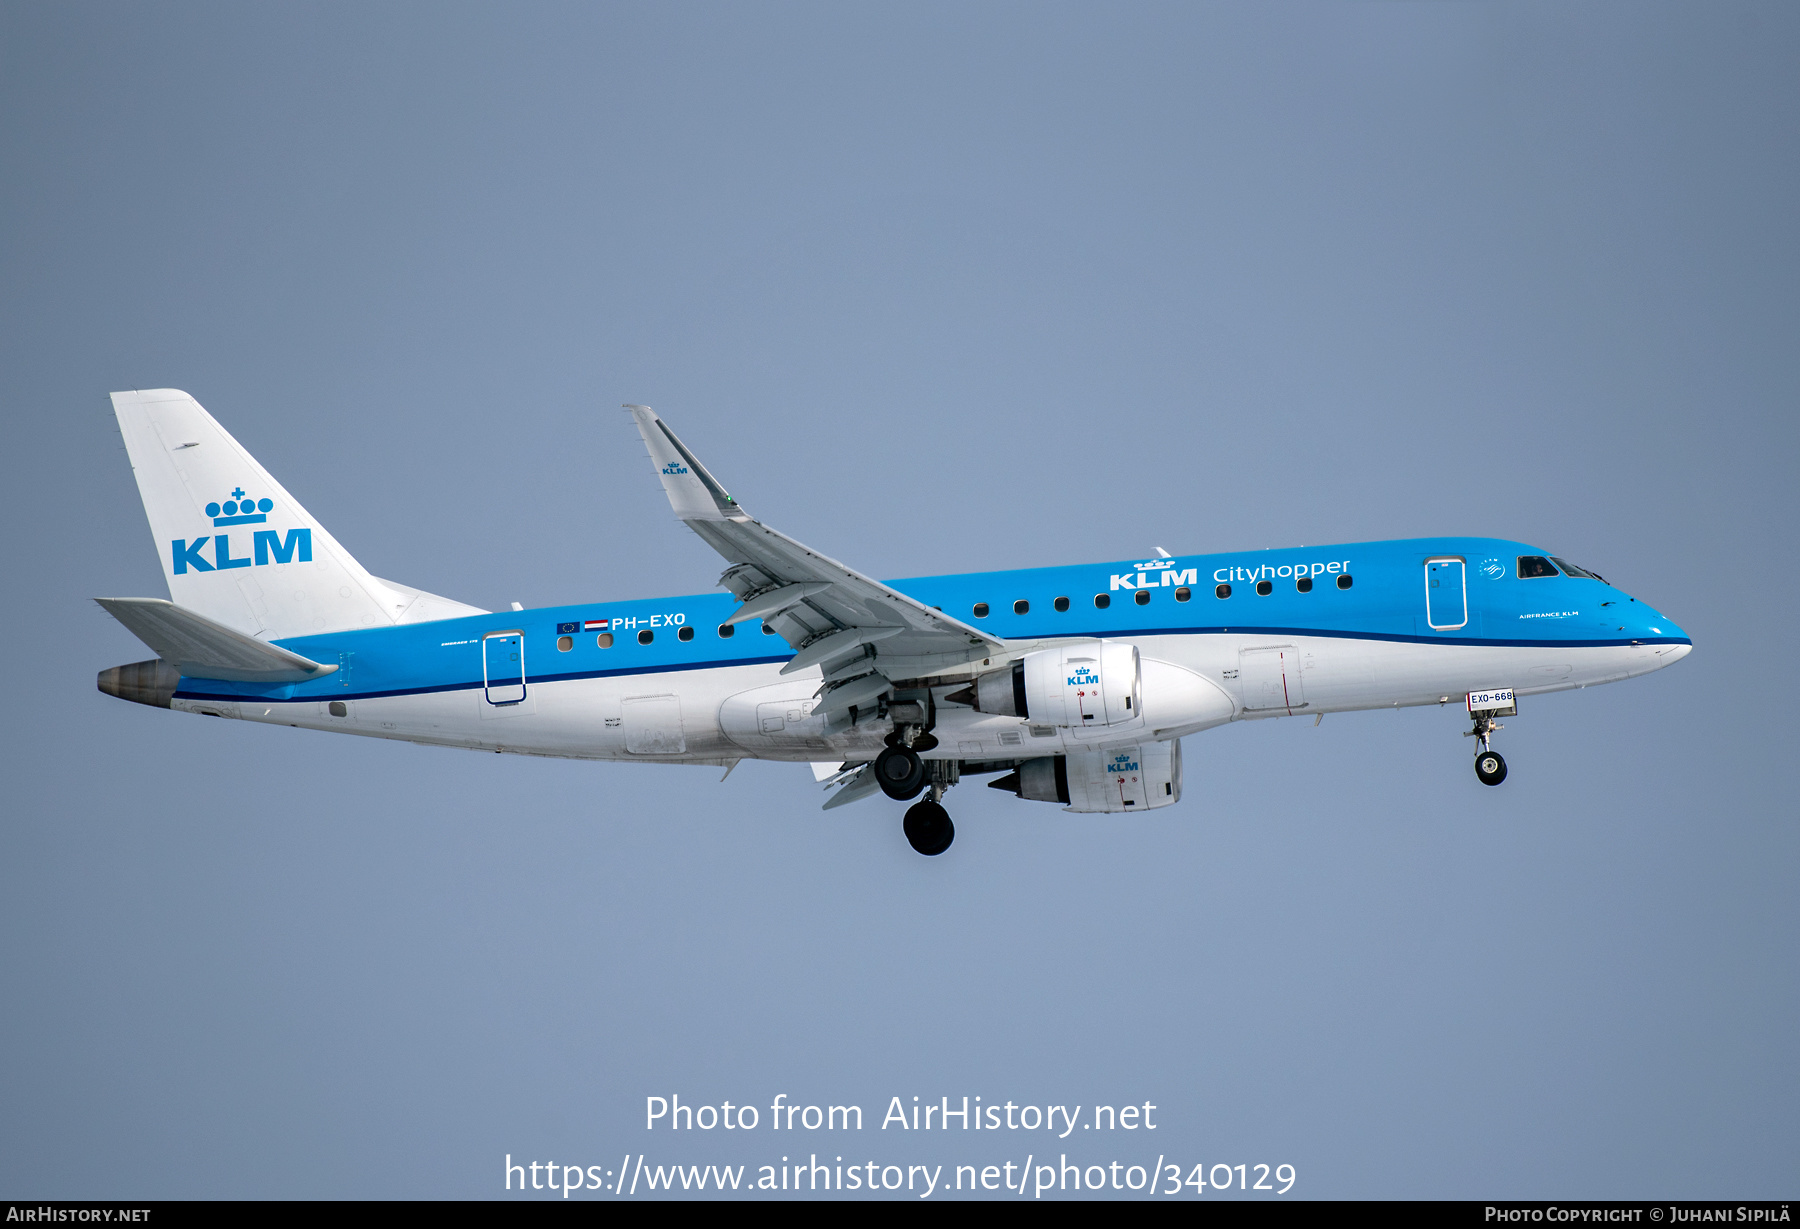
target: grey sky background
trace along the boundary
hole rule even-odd
[[[1797,841],[1785,639],[1795,606],[1799,13],[1790,5],[7,5],[0,8],[0,369],[8,402],[0,504],[11,661],[0,865],[0,1186],[3,1196],[497,1196],[503,1160],[750,1163],[812,1153],[858,1162],[1000,1163],[1065,1151],[1084,1162],[1293,1163],[1303,1196],[1788,1197],[1800,1168]],[[882,577],[1455,532],[1523,538],[1591,567],[1682,623],[1697,649],[1660,676],[1527,702],[1497,741],[1513,771],[1498,790],[1476,783],[1459,713],[1433,710],[1242,724],[1186,740],[1186,799],[1149,817],[1075,817],[969,785],[950,794],[959,839],[941,859],[913,855],[885,799],[827,813],[805,768],[657,769],[482,755],[163,714],[97,694],[94,671],[149,654],[87,598],[166,593],[106,392],[167,385],[191,391],[376,574],[490,607],[707,591],[719,561],[673,520],[619,402],[653,404],[759,518]],[[1156,1133],[911,1136],[876,1126],[891,1096],[1044,1104],[1156,1103]],[[863,1133],[645,1135],[645,1095],[863,1105]]]

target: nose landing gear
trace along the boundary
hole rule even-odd
[[[1475,771],[1478,778],[1485,786],[1496,786],[1503,782],[1507,775],[1507,766],[1503,757],[1491,748],[1490,741],[1492,733],[1504,727],[1495,722],[1492,715],[1478,712],[1474,717],[1474,728],[1464,734],[1478,739],[1478,747],[1475,759]]]

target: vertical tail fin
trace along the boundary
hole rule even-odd
[[[174,603],[264,640],[481,613],[479,609],[372,577],[192,396],[177,390],[113,392],[112,400]]]

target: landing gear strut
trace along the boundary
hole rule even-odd
[[[1491,715],[1477,713],[1474,717],[1474,728],[1465,734],[1478,739],[1478,748],[1475,758],[1475,771],[1478,778],[1485,786],[1496,786],[1505,780],[1507,773],[1506,762],[1500,754],[1491,749],[1490,740],[1493,732],[1504,727],[1495,722]]]

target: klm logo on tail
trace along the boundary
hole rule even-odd
[[[273,500],[266,498],[255,500],[247,498],[240,486],[231,492],[231,497],[222,504],[216,502],[207,504],[205,511],[207,516],[212,517],[214,526],[224,526],[266,522],[266,514],[273,509]]]
[[[173,574],[184,575],[190,571],[201,572],[295,562],[312,562],[311,528],[294,528],[284,536],[276,530],[254,531],[251,555],[232,557],[228,534],[204,535],[193,540],[176,539],[171,542]],[[215,527],[265,523],[274,506],[270,498],[250,499],[240,486],[233,490],[226,501],[206,504],[205,512]],[[201,552],[210,539],[212,546],[210,562]]]

